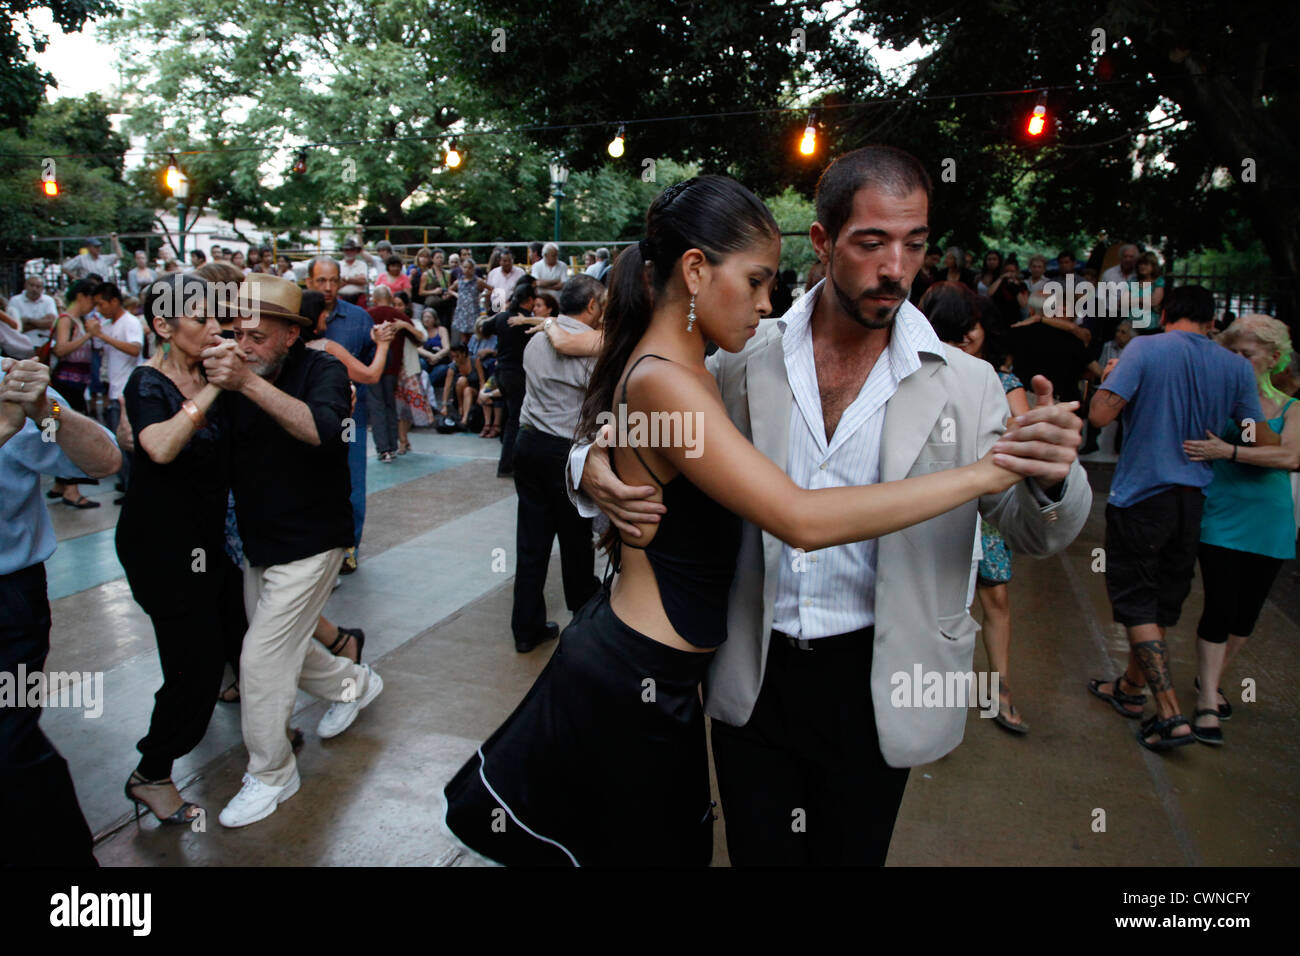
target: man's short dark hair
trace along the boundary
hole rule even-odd
[[[109,282],[100,282],[94,289],[93,296],[97,298],[101,298],[107,301],[122,301],[122,295],[120,289],[115,283]]]
[[[603,284],[592,276],[581,273],[567,279],[560,291],[559,302],[561,314],[575,316],[584,312],[593,297],[599,301],[604,290]]]
[[[1058,253],[1058,263],[1060,258],[1069,258],[1077,262],[1077,257],[1072,250],[1064,250]]]
[[[197,257],[201,261],[205,262],[207,258],[206,254],[202,251],[198,249],[193,249],[190,254],[193,257]]]
[[[544,247],[543,243],[539,241],[534,241],[529,244],[529,248],[537,258],[541,258]]]
[[[885,146],[866,146],[848,153],[834,161],[823,173],[817,185],[815,199],[817,220],[826,230],[832,241],[836,240],[851,215],[855,195],[862,188],[875,185],[895,196],[904,197],[918,189],[925,191],[928,203],[932,193],[931,179],[920,161],[905,151]]]
[[[1206,325],[1214,321],[1215,309],[1213,294],[1207,289],[1198,285],[1183,285],[1171,289],[1162,302],[1162,320],[1165,325],[1184,319],[1189,320],[1199,325]]]
[[[386,266],[398,265],[399,267],[403,264],[401,258],[396,255],[391,255],[384,260]]]
[[[468,354],[468,347],[463,343],[457,343],[449,346],[449,353],[454,355],[457,354]]]

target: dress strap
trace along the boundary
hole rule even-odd
[[[622,397],[622,405],[627,406],[627,382],[636,367],[646,358],[654,357],[669,362],[673,360],[651,353],[646,353],[639,357],[628,370],[623,380]],[[629,446],[638,460],[659,486],[664,489],[665,485],[657,476],[644,460],[635,446]]]

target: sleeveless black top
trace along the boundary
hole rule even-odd
[[[644,551],[653,570],[667,618],[678,634],[695,647],[715,648],[725,640],[727,604],[740,544],[742,519],[705,494],[681,473],[666,484],[657,478],[633,445],[629,447],[662,490],[662,502],[667,509],[651,542],[643,547],[624,541],[619,534],[615,542],[614,568],[619,569],[622,544]],[[637,359],[623,380],[622,403],[627,405],[627,380],[641,360],[651,357],[672,361],[661,356],[646,354]]]

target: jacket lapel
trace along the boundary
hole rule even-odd
[[[747,397],[753,445],[785,472],[788,462],[790,416],[792,412],[793,398],[786,369],[781,335],[773,334],[763,347],[755,350],[746,361]],[[762,532],[765,575],[765,590],[772,592],[765,604],[770,608],[774,595],[782,544],[779,539],[767,532]]]
[[[922,367],[901,381],[896,392],[887,402],[881,440],[881,482],[907,478],[947,401],[947,390],[935,387],[931,379],[945,363],[941,358],[922,352]]]

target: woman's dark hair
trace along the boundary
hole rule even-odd
[[[966,335],[980,319],[975,306],[976,295],[963,283],[944,280],[932,284],[927,288],[918,305],[919,310],[926,316],[940,340],[949,344],[960,345]]]
[[[312,290],[303,291],[298,314],[310,320],[310,325],[301,331],[300,338],[303,342],[308,342],[318,337],[316,329],[321,313],[325,308],[325,298],[322,293]]]
[[[1008,357],[1012,352],[1010,327],[1004,314],[988,295],[975,295],[975,309],[980,324],[984,331],[984,341],[980,356],[990,363],[996,371],[1001,371]]]
[[[394,265],[401,267],[403,263],[402,259],[398,256],[394,254],[389,256],[384,260],[386,268]]]
[[[548,291],[544,291],[536,294],[536,297],[545,300],[548,306],[550,315],[553,316],[559,315],[559,305],[558,300],[554,294]]]
[[[639,245],[628,246],[618,257],[606,277],[608,293],[604,317],[603,347],[592,372],[576,435],[594,437],[599,414],[612,409],[616,386],[635,347],[649,327],[656,298],[662,295],[684,252],[697,247],[716,266],[728,255],[743,250],[761,240],[781,235],[771,211],[751,191],[733,179],[717,174],[688,179],[667,189],[652,202],[647,214],[644,256]]]
[[[81,279],[74,282],[68,287],[66,294],[66,303],[70,305],[74,302],[78,296],[83,295],[93,298],[96,288],[101,284],[101,280],[97,277]]]
[[[995,278],[1000,275],[1007,261],[998,250],[991,249],[986,252],[981,260],[980,267],[980,275],[988,274]],[[991,268],[986,264],[990,255],[997,257],[997,264]]]
[[[940,340],[959,347],[967,334],[979,323],[985,333],[980,357],[989,362],[997,370],[1001,369],[1009,353],[1010,335],[1005,321],[992,299],[987,296],[974,294],[964,283],[944,280],[929,286],[917,306],[930,322]]]

